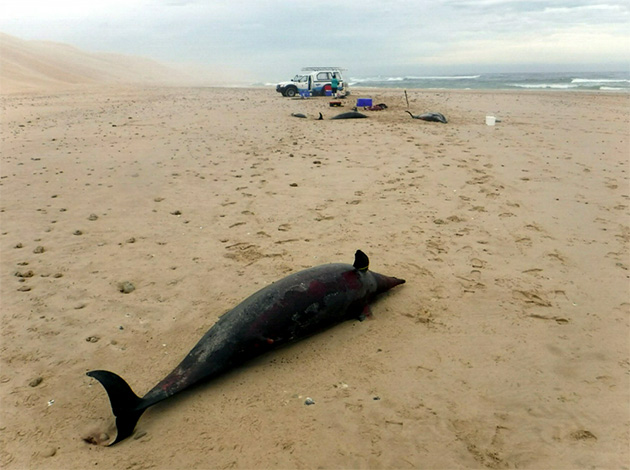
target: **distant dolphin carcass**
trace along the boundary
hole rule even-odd
[[[408,111],[405,111],[414,119],[418,119],[426,121],[446,123],[448,122],[444,115],[440,113],[432,112],[426,113],[419,115],[415,115]]]

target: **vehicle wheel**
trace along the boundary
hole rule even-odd
[[[287,97],[292,97],[296,96],[297,92],[296,88],[292,87],[290,87],[286,89],[284,95]]]

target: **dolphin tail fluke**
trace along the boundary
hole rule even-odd
[[[135,394],[125,380],[112,372],[101,370],[87,372],[87,375],[98,380],[105,389],[108,395],[113,413],[116,418],[117,435],[115,440],[107,445],[112,445],[128,437],[132,434],[137,422],[145,409],[140,407],[142,399]]]

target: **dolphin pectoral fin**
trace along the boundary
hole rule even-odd
[[[358,320],[362,322],[363,321],[368,318],[372,317],[372,313],[370,308],[368,304],[366,304],[361,312],[358,317]]]
[[[369,265],[369,259],[367,255],[360,250],[357,250],[355,254],[355,260],[353,266],[356,269],[360,271],[365,271],[368,269]]]
[[[143,400],[135,394],[127,383],[119,376],[111,372],[102,370],[95,370],[87,373],[87,375],[98,380],[105,389],[109,398],[112,411],[116,418],[117,435],[115,440],[106,445],[110,446],[124,439],[132,434],[137,422],[143,413],[145,408],[137,409]]]

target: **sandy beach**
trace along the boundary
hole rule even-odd
[[[402,90],[355,89],[342,108],[330,108],[326,98],[288,99],[268,88],[187,88],[104,86],[72,90],[2,95],[1,225],[0,466],[4,469],[150,469],[531,468],[629,468],[630,456],[630,253],[630,95],[611,93],[432,91],[407,90],[411,112],[443,112],[449,124],[411,120]],[[140,420],[133,437],[111,448],[86,444],[83,436],[108,432],[113,420],[107,396],[99,383],[84,374],[91,369],[107,369],[122,375],[141,396],[173,368],[219,316],[258,289],[294,271],[322,263],[351,262],[357,248],[369,254],[372,270],[407,280],[372,305],[373,316],[364,322],[352,321],[258,359],[226,375],[149,409]],[[329,121],[331,116],[350,109],[360,96],[388,106],[384,111],[365,111],[369,119]],[[494,127],[485,125],[486,114],[501,119]],[[130,294],[119,291],[125,281],[136,286]]]

